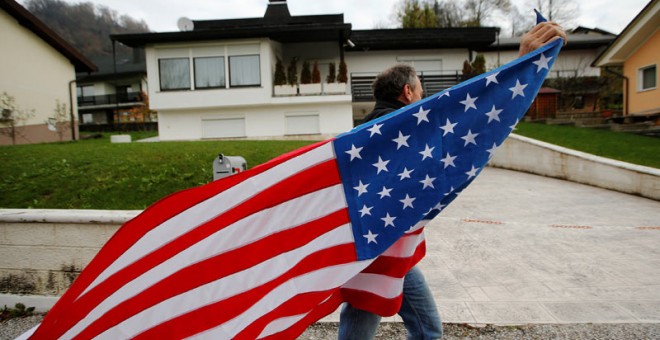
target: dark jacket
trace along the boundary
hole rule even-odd
[[[364,123],[380,117],[397,110],[405,106],[405,104],[397,100],[377,100],[373,110],[366,116],[363,122]]]

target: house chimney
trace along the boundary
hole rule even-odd
[[[291,17],[286,0],[270,0],[264,16],[264,21],[270,23],[284,23],[288,22]]]

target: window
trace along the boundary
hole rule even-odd
[[[651,89],[655,89],[657,85],[657,74],[656,65],[649,66],[639,69],[639,85],[638,87],[640,91],[650,90]]]
[[[259,55],[248,55],[244,56],[229,56],[230,84],[231,87],[244,86],[260,86],[260,62]]]
[[[218,88],[225,87],[225,72],[224,57],[205,57],[201,58],[194,58],[195,89],[214,88]]]
[[[170,90],[186,90],[190,89],[190,79],[189,58],[174,58],[172,59],[159,59],[160,87],[161,91]]]

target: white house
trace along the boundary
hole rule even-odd
[[[60,135],[54,128],[62,127],[62,140],[70,140],[75,137],[76,131],[75,119],[76,115],[75,85],[76,71],[87,72],[95,70],[95,66],[81,54],[15,1],[11,0],[0,0],[0,44],[2,48],[0,55],[0,94],[4,93],[15,99],[14,109],[29,113],[29,119],[16,125],[15,139],[4,133],[0,134],[0,144],[21,144],[60,141]],[[2,107],[3,115],[0,121],[0,128],[5,133],[18,113],[8,108]],[[58,104],[66,106],[67,116],[65,124],[57,124],[53,117]]]

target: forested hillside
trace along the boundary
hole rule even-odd
[[[120,14],[116,11],[105,6],[95,5],[90,2],[83,2],[72,4],[58,0],[26,0],[23,5],[31,12],[63,38],[71,44],[88,58],[93,59],[100,57],[112,55],[112,45],[109,35],[114,34],[148,32],[149,28],[144,20],[135,19],[125,14]],[[128,55],[132,52],[127,47],[117,44],[117,55]]]

